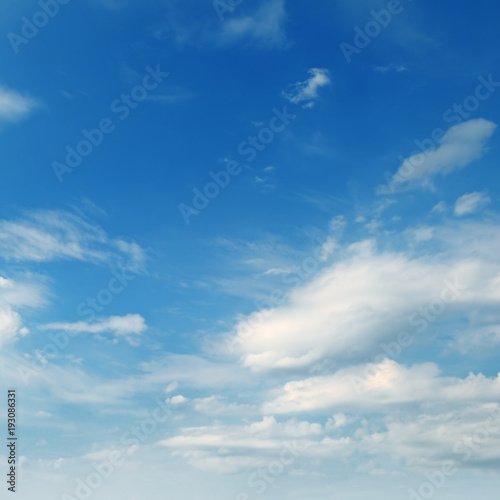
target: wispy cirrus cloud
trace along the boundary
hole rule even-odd
[[[325,86],[331,85],[331,81],[328,70],[323,68],[313,68],[308,70],[309,78],[302,82],[296,83],[290,86],[289,90],[283,92],[283,96],[292,103],[297,104],[306,101],[305,107],[312,107],[317,99],[319,89]]]
[[[284,0],[270,0],[272,1],[262,3],[253,15],[242,16],[227,20],[223,25],[222,37],[221,42],[225,44],[241,41],[249,42],[264,46],[278,48],[284,45],[286,41],[286,36],[284,26],[286,15],[285,4]]]
[[[143,270],[146,259],[145,251],[136,243],[126,241],[120,238],[112,238],[99,226],[92,223],[73,212],[61,210],[38,210],[16,220],[0,220],[0,253],[4,259],[11,260],[41,262],[65,259],[99,263],[109,263],[133,270]]]
[[[9,122],[17,122],[27,117],[35,109],[40,106],[40,102],[35,99],[4,86],[0,86],[0,121]]]
[[[460,217],[473,214],[477,212],[482,208],[489,204],[491,200],[485,193],[477,192],[472,192],[474,193],[469,193],[462,196],[455,202],[454,212],[456,216]]]
[[[42,326],[41,330],[63,330],[67,332],[71,332],[76,334],[81,333],[89,333],[97,335],[102,334],[112,334],[117,338],[125,338],[130,345],[138,346],[138,336],[142,334],[147,328],[146,322],[143,317],[137,314],[130,314],[123,316],[114,316],[99,319],[91,323],[81,321],[74,323],[53,323]]]
[[[458,334],[454,340],[450,342],[450,347],[457,350],[464,355],[469,354],[472,350],[476,351],[494,353],[500,344],[500,318],[498,318],[498,323],[486,326],[477,326],[463,331]]]
[[[382,185],[377,188],[377,194],[385,194],[412,189],[419,187],[433,188],[433,179],[438,175],[444,176],[457,169],[463,168],[482,157],[486,150],[486,142],[493,134],[497,126],[494,122],[483,119],[474,119],[451,127],[441,139],[436,148],[422,151],[406,159],[387,185]]]
[[[236,44],[271,49],[277,49],[285,47],[287,43],[287,39],[285,27],[286,21],[286,15],[285,0],[273,0],[259,2],[256,6],[242,5],[235,8],[221,22],[211,2],[201,7],[199,2],[191,0],[172,0],[165,8],[165,19],[160,26],[152,29],[153,36],[162,39],[171,39],[179,45],[193,45],[199,47],[222,48]],[[199,18],[200,8],[204,11],[203,17]]]
[[[298,438],[311,444],[310,440],[324,435],[324,430],[320,424],[292,419],[283,423],[277,422],[275,418],[270,416],[264,416],[261,420],[245,426],[217,425],[205,427],[184,428],[181,435],[163,440],[159,444],[166,447],[176,456],[182,457],[195,467],[206,470],[221,473],[233,473],[256,468],[262,465],[262,460],[272,458],[283,450],[285,441],[294,442]],[[227,451],[222,455],[217,452],[222,447]]]

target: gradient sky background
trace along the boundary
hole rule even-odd
[[[390,500],[491,498],[498,492],[500,457],[500,312],[499,152],[500,78],[498,43],[499,2],[338,0],[311,2],[296,0],[244,0],[233,8],[216,10],[211,0],[74,0],[60,6],[46,24],[38,1],[4,0],[0,5],[0,188],[0,386],[17,388],[21,463],[18,498],[46,500],[79,498],[136,500],[191,499]],[[104,122],[108,129],[75,168],[63,167],[69,148],[85,150],[84,135]],[[95,472],[114,453],[127,459],[104,479]],[[391,7],[394,11],[383,27],[374,23],[374,14]],[[151,426],[161,407],[169,418]],[[229,185],[216,189],[211,173]],[[89,476],[102,485],[86,490]],[[4,450],[0,456],[2,475],[7,471]],[[206,191],[216,195],[204,202],[198,193]],[[26,25],[35,19],[46,25],[35,29]],[[132,93],[139,102],[119,103]],[[369,24],[373,38],[359,35]]]

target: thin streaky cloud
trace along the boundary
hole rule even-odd
[[[13,260],[39,262],[62,260],[75,260],[99,263],[110,263],[131,269],[138,270],[143,269],[146,259],[145,251],[134,242],[128,242],[120,238],[112,238],[99,226],[88,221],[72,212],[61,210],[39,210],[30,212],[22,218],[13,220],[0,220],[0,250],[4,258]]]

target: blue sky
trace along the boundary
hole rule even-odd
[[[472,7],[464,2],[338,0],[311,4],[299,1],[104,0],[62,1],[5,0],[1,6],[0,141],[0,346],[2,387],[16,387],[19,401],[19,498],[73,500],[77,498],[147,500],[199,498],[325,500],[450,498],[464,500],[498,491],[500,425],[498,350],[500,346],[500,301],[498,131],[500,108],[497,3],[488,0]]]

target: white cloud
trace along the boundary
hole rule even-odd
[[[443,249],[451,256],[473,256],[474,254],[483,258],[486,262],[491,260],[497,261],[498,254],[495,250],[500,243],[500,233],[497,229],[500,222],[499,218],[497,217],[490,221],[486,222],[467,219],[450,220],[448,224],[436,226],[435,239],[440,240]]]
[[[19,332],[22,326],[21,318],[19,314],[11,309],[10,307],[3,305],[2,307],[0,304],[0,346],[8,342],[14,338]]]
[[[479,311],[492,306],[500,297],[500,262],[492,249],[498,246],[498,232],[494,223],[486,224],[457,223],[449,226],[416,230],[413,238],[419,239],[419,245],[431,244],[441,250],[437,255],[412,256],[413,250],[395,252],[388,250],[378,251],[373,241],[369,240],[337,250],[335,263],[323,266],[307,284],[299,284],[286,295],[282,305],[243,317],[236,325],[230,336],[234,354],[240,356],[244,365],[254,370],[290,370],[320,368],[326,360],[345,364],[381,350],[380,343],[396,337],[402,331],[417,332],[433,323],[424,319],[421,312],[423,306],[439,307],[442,320],[447,319],[471,317]]]
[[[333,414],[333,418],[329,418],[325,426],[326,430],[336,430],[341,428],[349,424],[350,423],[350,419],[343,413],[338,413],[334,415]]]
[[[181,395],[178,395],[167,399],[166,402],[172,405],[181,405],[189,401],[188,400],[186,397],[185,397]]]
[[[343,215],[339,215],[332,218],[329,224],[329,229],[335,233],[342,234],[347,224],[344,216]]]
[[[267,0],[230,8],[224,12],[222,23],[218,17],[212,2],[202,5],[196,0],[172,0],[165,5],[165,16],[163,24],[154,29],[153,36],[162,39],[166,37],[171,38],[179,45],[193,45],[204,48],[209,47],[223,48],[228,46],[237,44],[269,49],[278,49],[284,47],[287,42],[285,27],[286,17],[285,0]]]
[[[455,348],[460,352],[465,355],[474,350],[478,350],[488,352],[494,352],[494,350],[500,346],[500,324],[494,324],[486,326],[481,326],[473,328],[468,328],[457,333],[454,339],[450,343],[451,347]]]
[[[299,458],[301,469],[312,472],[322,470],[322,466],[332,468],[332,460],[349,461],[351,465],[357,464],[357,468],[375,474],[386,474],[384,467],[395,471],[402,462],[406,464],[404,471],[413,470],[426,471],[440,469],[445,461],[450,461],[460,469],[497,471],[500,460],[500,411],[496,402],[484,403],[485,396],[474,402],[475,390],[479,395],[490,379],[479,378],[469,384],[469,379],[435,378],[432,367],[421,366],[412,373],[406,373],[404,381],[391,380],[399,396],[394,399],[405,402],[417,400],[419,395],[424,397],[432,394],[433,381],[438,383],[437,392],[419,406],[395,402],[392,413],[382,401],[370,406],[377,399],[375,395],[370,397],[364,408],[372,414],[381,411],[385,416],[379,419],[354,418],[339,412],[323,424],[295,419],[280,422],[273,416],[264,416],[262,420],[246,425],[216,425],[197,427],[186,427],[177,430],[177,435],[159,443],[169,449],[174,457],[181,457],[194,467],[211,472],[230,474],[246,471],[257,471],[285,454]],[[408,394],[416,387],[419,392],[416,397],[404,393],[404,386],[409,376],[422,374],[427,379],[420,383],[415,379],[408,387]],[[445,407],[449,399],[463,402],[459,407]],[[496,391],[491,397],[498,397],[499,379],[495,379]],[[446,400],[442,406],[438,399],[443,393]],[[342,437],[330,438],[330,433]],[[437,401],[437,408],[429,404]],[[466,404],[467,398],[474,403]],[[384,388],[384,380],[379,382]],[[330,392],[327,397],[335,397]]]
[[[34,283],[22,282],[13,281],[0,276],[0,346],[1,346],[13,340],[18,336],[25,336],[30,332],[23,324],[21,316],[18,311],[27,308],[36,308],[45,305],[47,292],[41,286]]]
[[[384,224],[381,220],[373,219],[372,220],[364,225],[364,229],[365,229],[371,233],[375,233],[380,229],[382,228]]]
[[[217,388],[246,390],[255,385],[256,381],[249,377],[247,371],[238,365],[207,360],[196,356],[170,354],[150,362],[126,367],[125,376],[112,378],[108,376],[101,378],[97,375],[91,375],[77,364],[60,366],[55,360],[47,364],[42,371],[36,371],[28,381],[35,387],[47,389],[54,400],[63,401],[73,404],[104,404],[108,407],[117,406],[138,396],[149,394],[154,398],[165,392],[165,387],[173,381],[178,381],[182,386],[197,390],[213,390]],[[24,383],[23,374],[19,372],[19,366],[32,371],[31,360],[38,369],[40,363],[32,356],[26,358],[16,355],[0,360],[0,377],[11,385]],[[114,364],[112,357],[109,361]]]
[[[90,262],[103,263],[110,263],[137,271],[143,268],[146,258],[144,250],[134,242],[128,242],[118,238],[110,238],[102,228],[89,222],[74,213],[63,211],[40,210],[31,213],[21,219],[12,221],[0,220],[0,251],[4,259],[41,262],[62,259],[72,259]]]
[[[219,360],[211,360],[192,355],[178,355],[170,354],[153,361],[141,363],[140,367],[144,374],[141,379],[125,380],[124,385],[134,384],[139,391],[143,387],[153,387],[174,381],[183,386],[200,389],[212,389],[216,387],[222,387],[226,388],[233,387],[247,387],[254,384],[253,380],[249,379],[247,371],[240,366],[228,363],[223,363]]]
[[[391,65],[383,66],[375,66],[372,71],[379,73],[384,74],[390,71],[393,72],[393,71],[399,73],[403,72],[407,72],[409,70],[404,65],[390,64]]]
[[[165,391],[167,394],[172,392],[176,390],[179,386],[178,382],[175,381],[171,383],[166,387]]]
[[[322,436],[325,432],[320,424],[293,419],[282,423],[277,422],[274,417],[266,416],[260,421],[244,426],[217,425],[210,427],[202,427],[184,428],[180,430],[180,435],[161,441],[160,444],[169,448],[174,454],[187,460],[194,466],[206,470],[227,473],[233,473],[261,466],[266,458],[279,457],[282,450],[287,449],[284,442],[297,447],[297,451],[303,452],[305,448],[312,443],[311,439]]]
[[[215,396],[211,396],[209,397],[196,399],[194,402],[194,409],[199,412],[209,415],[228,416],[237,415],[241,416],[256,413],[256,407],[246,404],[236,404],[228,403],[224,400],[227,398],[222,398]]]
[[[409,468],[424,471],[441,470],[444,462],[450,462],[462,473],[467,470],[498,472],[500,461],[500,411],[497,403],[476,404],[463,408],[445,411],[437,414],[426,412],[402,416],[386,417],[386,431],[367,433],[361,438],[360,449],[369,456],[390,456],[397,460],[403,460]]]
[[[129,314],[125,316],[114,316],[99,319],[92,323],[82,321],[74,323],[53,323],[42,326],[41,329],[46,330],[63,330],[74,333],[90,333],[94,334],[111,333],[118,337],[124,337],[130,345],[137,345],[137,340],[136,336],[142,334],[147,328],[144,318],[137,314]]]
[[[441,201],[433,207],[432,212],[433,213],[443,213],[447,211],[447,206],[445,202],[443,201]]]
[[[276,268],[271,268],[263,273],[264,275],[268,275],[277,276],[291,273],[294,270],[291,268],[280,268],[282,269]]]
[[[108,460],[111,454],[118,452],[122,455],[129,457],[133,455],[137,451],[138,447],[137,445],[133,445],[129,446],[114,446],[106,449],[102,449],[85,454],[82,458],[89,461],[96,462],[100,462]]]
[[[326,262],[331,256],[340,246],[336,237],[328,237],[326,241],[323,243],[319,252],[320,256],[318,260],[321,262]]]
[[[284,27],[286,15],[284,0],[270,0],[262,3],[253,16],[245,16],[228,19],[223,23],[223,27],[221,43],[234,43],[237,41],[248,41],[260,45],[279,48],[286,42],[286,37]]]
[[[41,283],[37,283],[34,276],[29,276],[30,280],[21,276],[17,281],[0,277],[0,303],[2,302],[17,309],[18,308],[35,308],[40,307],[46,304],[46,299],[49,292],[45,289]],[[38,278],[42,281],[44,279]]]
[[[48,412],[44,411],[39,411],[35,413],[35,417],[40,418],[44,418],[44,419],[53,417],[52,416],[52,414]]]
[[[414,229],[409,230],[408,233],[411,239],[416,243],[423,242],[431,240],[434,236],[435,228],[426,226],[421,226]]]
[[[28,116],[35,108],[39,106],[39,102],[32,98],[22,95],[16,91],[0,86],[0,121],[16,122]]]
[[[307,80],[293,84],[289,90],[283,93],[283,95],[286,99],[295,104],[298,104],[304,101],[307,101],[306,107],[310,107],[314,105],[314,101],[318,98],[318,90],[323,87],[331,84],[328,70],[321,68],[313,68],[308,71],[310,76]]]
[[[464,379],[440,376],[439,368],[431,362],[407,368],[391,360],[385,360],[377,364],[357,366],[342,370],[333,375],[317,377],[287,383],[283,388],[280,395],[274,400],[264,405],[264,410],[266,414],[313,412],[311,411],[337,409],[363,411],[380,410],[388,413],[391,406],[396,407],[412,403],[425,403],[428,407],[431,403],[435,405],[444,405],[448,408],[458,405],[476,404],[480,402],[489,403],[496,401],[500,395],[500,374],[494,378],[487,378],[480,374],[471,374]]]
[[[388,185],[378,186],[377,194],[384,194],[411,189],[418,187],[433,187],[433,178],[439,174],[444,176],[456,169],[465,167],[474,161],[480,159],[486,150],[485,146],[486,142],[493,134],[497,125],[484,119],[476,119],[451,127],[441,139],[435,149],[427,149],[406,159],[403,164],[392,178]]]
[[[350,248],[354,255],[320,273],[311,283],[291,291],[288,305],[276,308],[259,326],[252,328],[251,333],[240,345],[236,342],[236,349],[241,351],[246,365],[256,369],[289,368],[305,367],[331,355],[350,355],[362,351],[377,340],[382,340],[383,336],[405,328],[405,320],[419,304],[437,295],[451,269],[439,268],[416,261],[410,261],[402,255],[390,254],[376,256],[368,243],[363,246]],[[248,322],[245,318],[236,328],[236,332],[244,332]],[[398,278],[404,272],[408,281],[402,281]]]
[[[471,192],[473,193],[466,194],[460,197],[455,203],[454,212],[457,217],[460,217],[473,214],[477,212],[482,208],[490,203],[491,199],[484,193],[478,192]]]

